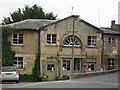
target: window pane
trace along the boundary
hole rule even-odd
[[[15,57],[13,63],[13,65],[17,67],[18,69],[22,69],[23,67],[23,57]]]
[[[109,58],[108,61],[108,68],[111,68],[115,66],[115,62],[114,58]]]
[[[17,38],[17,34],[13,34],[13,38]]]
[[[19,44],[23,44],[23,40],[19,40]]]
[[[80,60],[78,59],[74,59],[74,70],[80,70]]]
[[[88,36],[88,46],[96,46],[96,36]]]
[[[13,44],[23,44],[23,34],[13,34]]]
[[[70,70],[70,60],[63,60],[63,70]]]
[[[47,44],[52,45],[52,44],[56,44],[56,34],[48,34],[47,37]]]
[[[13,39],[13,44],[17,44],[18,43],[18,39],[14,38]]]
[[[19,34],[19,37],[23,37],[23,34]]]
[[[47,66],[47,70],[54,70],[55,68],[54,64],[48,64]]]

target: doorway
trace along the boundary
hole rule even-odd
[[[56,80],[56,68],[54,67],[56,67],[55,63],[48,63],[47,66],[47,70],[48,80]]]

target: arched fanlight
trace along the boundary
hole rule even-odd
[[[68,37],[64,40],[64,46],[72,46],[74,43],[74,46],[81,46],[81,45],[80,41],[75,35],[73,39],[73,36],[72,35]]]

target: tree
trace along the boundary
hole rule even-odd
[[[38,7],[36,4],[31,7],[27,6],[29,5],[25,6],[25,8],[20,9],[19,7],[18,10],[17,10],[10,14],[10,17],[4,17],[3,21],[2,19],[2,24],[8,24],[21,21],[21,20],[30,19],[46,19],[55,20],[57,18],[57,14],[55,17],[54,14],[52,12],[48,13],[44,12],[43,9],[43,7],[42,9],[39,5]]]

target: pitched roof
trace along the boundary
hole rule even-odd
[[[55,24],[67,19],[72,17],[77,18],[80,16],[78,15],[72,15],[70,16],[69,16],[60,20],[58,20],[47,25],[42,27],[43,28],[47,27],[47,26]]]
[[[4,25],[3,26],[9,27],[13,27],[25,29],[38,29],[49,24],[54,22],[58,20],[54,20],[40,19],[28,19],[18,22],[10,24]]]
[[[114,30],[110,28],[100,28],[103,32],[105,34],[109,34],[116,35],[120,35],[120,31],[118,30]]]
[[[69,16],[63,19],[59,20],[54,20],[40,19],[29,19],[14,23],[5,25],[2,26],[13,27],[25,29],[38,29],[46,27],[50,25],[55,24],[67,19],[72,17],[76,18],[80,17],[77,15],[73,15]],[[93,25],[87,22],[82,19],[80,19],[80,20],[90,26],[91,26],[102,33],[107,34],[114,34],[112,35],[120,34],[120,31],[116,30],[113,30],[109,28],[100,28]]]

